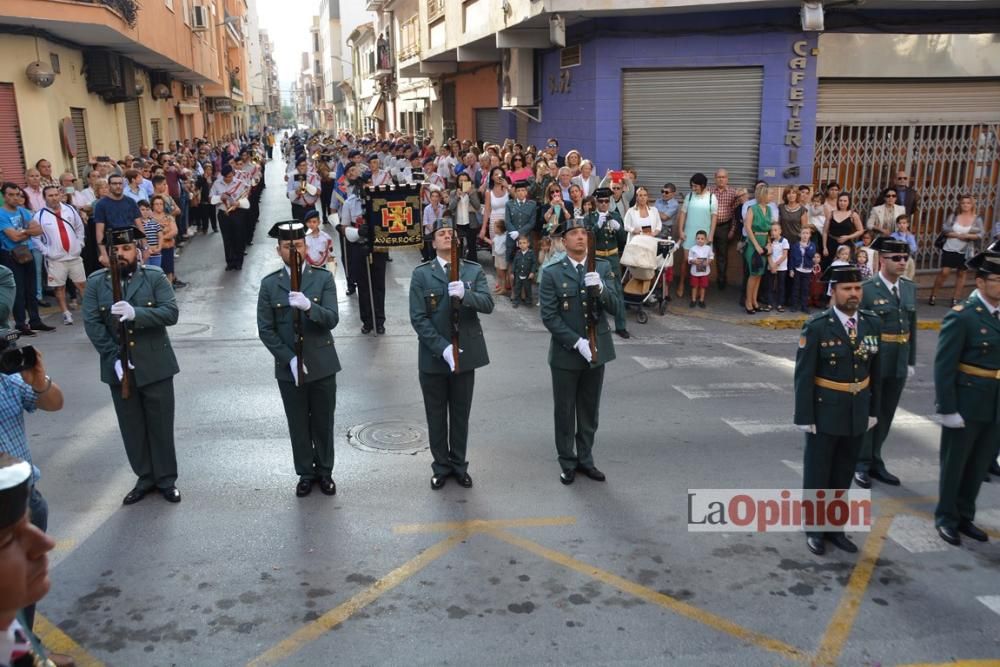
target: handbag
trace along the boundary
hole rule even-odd
[[[15,261],[20,264],[26,264],[33,261],[33,256],[29,247],[24,245],[15,245],[10,252]]]
[[[947,240],[946,233],[942,231],[938,234],[933,243],[934,247],[939,250],[942,250]]]
[[[764,269],[764,259],[762,255],[758,253],[754,253],[751,257],[750,262],[750,267],[752,272],[761,271]]]

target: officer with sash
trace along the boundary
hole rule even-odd
[[[173,289],[160,267],[139,265],[138,241],[146,237],[140,229],[130,227],[110,230],[106,233],[107,244],[114,245],[121,282],[121,301],[114,301],[111,270],[103,267],[88,276],[82,307],[87,335],[100,356],[101,380],[109,386],[129,462],[137,478],[135,486],[123,499],[123,505],[137,503],[155,488],[168,502],[179,503],[181,496],[175,485],[178,474],[174,438],[175,405],[173,378],[180,370],[167,333],[167,327],[177,324],[179,313]],[[120,337],[122,324],[128,329],[128,369],[123,368]],[[126,371],[131,373],[131,395],[126,399],[122,394],[122,380]]]
[[[219,224],[223,239],[226,270],[242,270],[245,249],[247,220],[246,215],[251,206],[248,197],[249,187],[236,173],[232,165],[226,163],[221,170],[222,178],[215,181],[210,189],[210,203],[216,206]]]
[[[915,283],[903,277],[909,255],[909,245],[905,242],[882,235],[872,246],[879,254],[880,270],[875,276],[864,282],[861,309],[875,313],[881,323],[880,356],[881,384],[878,423],[875,428],[865,433],[864,441],[855,467],[854,482],[861,488],[870,488],[872,478],[893,486],[900,486],[900,479],[887,470],[881,454],[883,445],[891,426],[906,380],[915,374],[917,324]]]
[[[936,408],[942,427],[940,459],[939,501],[935,511],[935,524],[939,536],[951,545],[960,545],[960,533],[978,541],[987,542],[988,535],[973,523],[979,489],[998,453],[1000,426],[1000,254],[994,246],[970,259],[967,266],[976,272],[976,290],[962,303],[957,305],[945,316],[939,336],[934,365]]]
[[[615,359],[615,350],[605,314],[616,316],[624,307],[611,264],[602,258],[596,258],[594,273],[586,271],[588,238],[589,234],[581,219],[574,218],[564,222],[564,244],[567,255],[559,261],[544,267],[539,290],[540,312],[544,324],[551,335],[548,358],[552,379],[554,406],[555,443],[561,468],[560,480],[564,485],[573,484],[577,470],[596,481],[605,481],[605,474],[595,467],[592,451],[598,424],[600,400],[606,363]],[[587,316],[591,287],[599,291],[596,330],[596,359],[592,354],[588,339]]]
[[[611,190],[607,188],[598,188],[593,192],[597,203],[597,209],[589,214],[586,220],[586,225],[595,235],[595,254],[609,262],[615,275],[616,288],[619,290],[623,303],[624,299],[622,288],[620,258],[620,250],[624,247],[627,237],[621,217],[617,210],[610,210],[610,205],[612,194]],[[615,316],[615,333],[624,338],[630,338],[630,334],[626,328],[625,308]]]
[[[879,412],[880,372],[880,326],[878,316],[871,312],[859,310],[862,297],[862,276],[856,266],[830,266],[821,278],[831,284],[831,307],[813,315],[804,324],[799,341],[794,374],[795,407],[794,422],[806,435],[803,474],[803,490],[845,490],[850,487],[855,465],[866,432],[877,425]],[[824,538],[840,549],[853,554],[858,549],[843,532],[807,530],[807,548],[817,556],[825,553]]]
[[[494,303],[482,268],[475,262],[460,260],[459,281],[450,281],[450,252],[454,230],[448,218],[437,220],[433,229],[432,246],[436,253],[434,258],[417,266],[412,275],[409,294],[410,320],[419,340],[418,369],[428,425],[431,452],[433,457],[431,488],[437,490],[443,487],[448,476],[453,476],[462,487],[472,487],[472,479],[467,471],[466,448],[476,369],[490,363],[478,313],[489,314],[494,310]],[[452,298],[458,299],[460,305],[458,327],[458,364],[456,368],[452,334]]]
[[[274,357],[274,371],[289,427],[295,471],[300,476],[295,490],[298,497],[308,496],[316,482],[325,495],[335,495],[336,487],[332,474],[334,463],[334,416],[336,400],[336,374],[341,368],[331,332],[339,321],[335,281],[331,273],[324,268],[311,266],[306,262],[305,225],[298,222],[284,222],[273,225],[268,235],[278,240],[277,251],[285,266],[264,277],[260,286],[257,309],[258,336]],[[301,263],[299,291],[291,290],[291,250],[294,245]],[[297,346],[296,318],[301,338]],[[302,353],[301,376],[298,356]]]

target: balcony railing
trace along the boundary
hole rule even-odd
[[[138,18],[138,12],[140,8],[140,3],[136,0],[77,0],[89,4],[100,4],[108,7],[120,14],[125,21],[131,28],[135,28]]]
[[[420,51],[419,36],[420,30],[419,15],[414,16],[400,24],[400,42],[398,50],[397,58],[399,62],[403,62],[415,57],[419,56]]]
[[[427,0],[427,19],[428,23],[432,23],[438,19],[444,16],[445,8],[445,0]]]

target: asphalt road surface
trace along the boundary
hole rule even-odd
[[[41,631],[50,647],[72,652],[82,665],[436,665],[573,664],[769,665],[804,663],[856,665],[927,664],[1000,658],[1000,480],[983,486],[977,520],[992,531],[993,542],[950,547],[937,538],[930,517],[936,492],[939,429],[925,418],[933,409],[932,358],[936,334],[921,330],[917,376],[909,384],[884,454],[903,487],[877,486],[874,530],[853,535],[862,553],[811,556],[800,533],[693,533],[686,528],[688,489],[795,488],[800,484],[803,436],[792,428],[792,367],[798,334],[667,314],[630,326],[635,338],[615,341],[618,357],[608,368],[595,456],[609,481],[560,485],[552,433],[548,338],[534,307],[514,310],[504,298],[483,322],[492,364],[477,373],[469,451],[474,488],[431,491],[423,406],[417,379],[417,341],[407,319],[407,287],[418,250],[395,251],[388,270],[387,335],[361,336],[356,296],[344,296],[343,272],[338,272],[340,324],[334,332],[341,359],[336,414],[336,497],[295,498],[290,446],[269,354],[256,336],[255,305],[260,278],[280,265],[266,227],[289,214],[279,162],[270,163],[257,238],[242,272],[225,272],[220,235],[197,237],[182,252],[177,273],[192,286],[178,292],[181,319],[170,331],[182,372],[175,378],[180,506],[154,495],[131,507],[120,505],[132,482],[107,389],[99,380],[96,354],[79,323],[35,339],[67,397],[63,412],[28,417],[31,445],[50,507],[50,530],[56,541],[52,590],[39,606]]]

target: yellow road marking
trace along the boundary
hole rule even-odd
[[[251,667],[275,664],[290,657],[308,643],[313,641],[345,621],[358,611],[376,600],[385,593],[407,580],[432,562],[445,554],[469,536],[467,532],[458,532],[435,544],[391,572],[351,598],[295,632],[247,664]]]
[[[551,549],[503,530],[490,528],[485,530],[487,534],[572,570],[578,572],[636,597],[665,608],[678,614],[732,636],[740,640],[796,660],[804,660],[808,657],[800,649],[773,638],[746,628],[726,619],[608,572],[575,559],[568,555]]]
[[[478,532],[493,528],[529,527],[571,525],[576,523],[575,517],[568,516],[560,517],[533,518],[498,520],[476,520],[429,523],[408,524],[398,525],[393,528],[393,532],[397,534],[409,534],[459,531]]]
[[[71,538],[56,541],[53,551],[70,551],[76,548],[77,543],[75,539]]]
[[[877,518],[872,529],[861,550],[857,564],[853,570],[844,592],[821,640],[813,664],[826,665],[835,665],[844,645],[849,637],[862,602],[867,590],[879,556],[882,550],[895,513],[890,512]]]
[[[36,614],[34,625],[34,630],[47,652],[65,654],[73,657],[77,667],[103,667],[103,663],[92,656],[80,645],[42,615]]]

